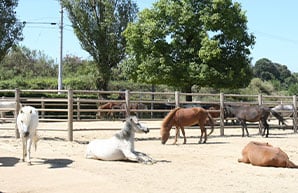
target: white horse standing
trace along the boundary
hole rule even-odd
[[[88,144],[86,154],[86,158],[93,159],[97,159],[109,161],[122,160],[130,160],[130,161],[153,164],[155,161],[147,155],[143,153],[134,151],[134,140],[135,132],[142,133],[148,133],[149,129],[140,124],[136,116],[127,117],[123,128],[120,132],[115,134],[112,138],[108,139],[97,139],[92,141]]]
[[[31,106],[26,106],[22,108],[21,108],[18,115],[17,120],[17,125],[22,141],[22,150],[23,152],[22,157],[22,161],[25,161],[25,156],[29,165],[30,163],[31,165],[30,155],[32,142],[36,150],[38,138],[36,132],[39,120],[38,115],[38,110]]]

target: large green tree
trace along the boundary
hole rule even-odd
[[[126,45],[126,41],[122,34],[128,23],[133,21],[136,17],[137,9],[137,5],[130,0],[62,0],[63,5],[67,11],[75,33],[79,40],[83,49],[87,51],[93,58],[97,65],[97,69],[95,69],[97,76],[96,82],[98,89],[106,90],[111,76],[112,68],[117,66],[119,62],[123,59]]]
[[[18,4],[18,0],[1,0],[0,3],[0,62],[4,58],[7,53],[8,53],[9,49],[18,43],[18,41],[22,40],[22,30],[24,26],[24,25],[17,20],[16,15],[15,8],[16,8]]]
[[[127,39],[127,60],[122,64],[122,68],[125,74],[132,80],[154,84],[165,84],[176,87],[184,92],[191,92],[192,85],[205,86],[210,86],[218,88],[235,88],[244,87],[248,85],[252,77],[252,73],[249,56],[250,52],[250,48],[254,43],[254,36],[247,32],[247,19],[238,2],[232,3],[232,0],[199,0],[195,1],[191,0],[160,0],[153,4],[153,9],[146,9],[139,13],[139,18],[136,22],[129,25],[123,34]]]

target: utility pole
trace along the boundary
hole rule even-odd
[[[60,61],[58,67],[58,92],[60,95],[60,91],[61,91],[63,87],[62,82],[62,70],[63,54],[63,7],[61,2],[60,1],[61,8],[60,13],[61,17],[60,26]]]

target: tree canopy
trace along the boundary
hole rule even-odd
[[[199,1],[185,0],[178,1],[172,0],[160,0],[153,4],[153,9],[146,9],[139,13],[139,19],[134,23],[130,24],[124,32],[127,42],[127,58],[122,64],[122,69],[131,80],[153,84],[164,84],[178,88],[185,92],[190,92],[193,85],[204,86],[210,86],[218,88],[232,87],[237,88],[247,86],[252,78],[252,73],[249,56],[250,52],[249,48],[254,44],[254,36],[247,33],[247,19],[239,3],[234,3],[230,0],[197,0]]]
[[[93,58],[97,65],[97,69],[93,69],[98,76],[96,82],[98,89],[102,89],[106,90],[111,77],[112,68],[117,66],[119,62],[123,59],[126,45],[126,41],[123,37],[122,34],[128,23],[133,21],[136,17],[137,9],[137,5],[130,0],[95,0],[91,1],[71,0],[62,0],[63,5],[67,11],[75,33],[78,38],[83,49],[87,51]]]
[[[24,26],[24,24],[17,21],[15,9],[16,8],[18,4],[18,0],[3,0],[1,1],[0,2],[0,62],[4,58],[7,53],[8,53],[9,49],[18,43],[18,41],[22,40],[22,30]]]
[[[272,61],[266,58],[262,58],[257,61],[256,62],[253,68],[254,76],[264,81],[273,81],[275,80],[280,82],[282,87],[288,88],[289,85],[298,83],[298,81],[297,77],[293,74],[291,72],[287,67],[287,66],[272,62]]]

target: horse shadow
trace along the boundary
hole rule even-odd
[[[64,168],[69,166],[69,165],[73,163],[73,160],[67,159],[45,159],[44,162],[44,164],[48,164],[50,165],[49,168],[52,169]]]
[[[37,158],[41,161],[35,161],[35,164],[39,165],[37,164],[43,165],[41,164],[49,165],[49,167],[47,168],[52,169],[65,168],[67,167],[75,161],[68,159],[59,159],[61,158],[57,159],[58,158],[53,159]],[[33,164],[34,166],[34,163]]]
[[[0,157],[0,167],[12,167],[16,165],[20,160],[19,158],[11,157]]]

